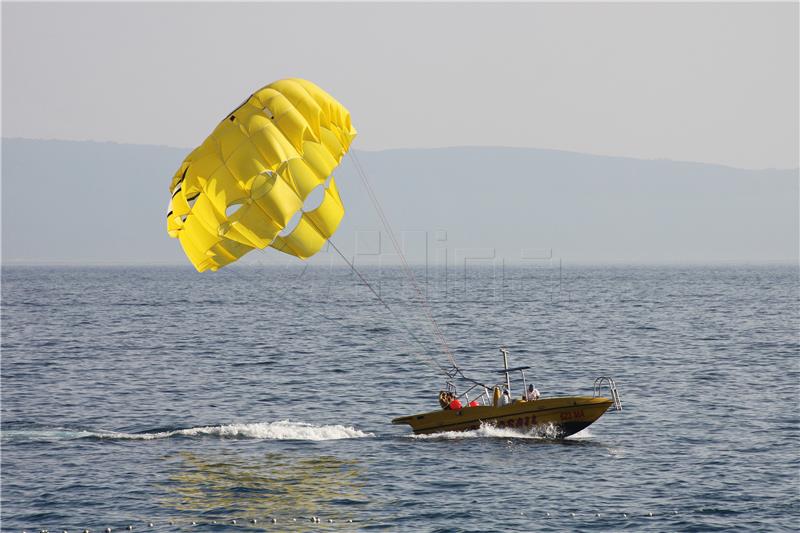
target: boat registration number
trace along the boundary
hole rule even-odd
[[[525,427],[529,426],[536,425],[536,416],[527,416],[523,418],[522,417],[505,421],[498,421],[496,425],[497,428],[514,428]]]
[[[580,419],[584,418],[584,413],[582,409],[570,411],[560,413],[560,417],[561,421],[566,421],[576,419]]]

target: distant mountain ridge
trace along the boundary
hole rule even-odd
[[[552,254],[567,261],[631,263],[714,262],[797,262],[800,184],[799,170],[747,170],[709,164],[602,156],[529,148],[456,147],[448,148],[387,150],[357,153],[396,232],[404,237],[412,262],[433,261],[459,265],[461,261],[505,261],[511,263]],[[186,264],[177,241],[166,236],[164,219],[169,180],[189,150],[169,147],[74,141],[2,139],[2,263],[77,263]],[[363,262],[375,261],[380,224],[349,158],[335,173],[348,212],[335,238],[338,245]],[[386,237],[381,242],[382,262],[393,262]],[[268,261],[283,259],[271,253],[249,254]]]

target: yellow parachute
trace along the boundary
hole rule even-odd
[[[224,119],[204,142],[187,156],[171,181],[170,188],[171,197],[167,214],[167,230],[171,237],[178,238],[186,255],[198,271],[216,270],[237,260],[251,250],[270,246],[285,253],[305,259],[317,253],[336,230],[345,212],[332,173],[347,151],[356,135],[347,109],[315,84],[302,79],[285,79],[268,85],[256,92]],[[319,207],[304,212],[303,206],[310,193],[315,190],[324,191]],[[298,212],[302,212],[296,226],[287,235],[280,235]]]

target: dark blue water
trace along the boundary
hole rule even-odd
[[[161,530],[347,530],[470,531],[509,530],[793,531],[800,522],[799,317],[797,267],[614,267],[517,268],[427,272],[432,309],[462,366],[483,379],[498,379],[499,345],[511,349],[512,364],[531,364],[534,382],[544,395],[590,394],[593,378],[608,374],[617,380],[625,409],[608,413],[586,431],[566,441],[548,441],[502,429],[415,438],[407,427],[390,425],[392,417],[434,409],[441,381],[428,364],[443,361],[411,289],[397,270],[366,269],[369,278],[398,313],[395,318],[344,269],[251,267],[200,275],[187,268],[3,268],[2,273],[2,530],[101,530],[107,527]]]

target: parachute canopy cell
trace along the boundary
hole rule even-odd
[[[167,229],[170,236],[178,239],[186,255],[198,271],[216,270],[237,260],[253,249],[270,246],[285,253],[305,259],[317,253],[336,230],[345,212],[332,173],[348,150],[356,134],[347,109],[317,85],[302,79],[285,79],[268,85],[257,91],[223,120],[205,140],[186,157],[173,177],[169,188],[171,196],[167,212]],[[304,204],[310,193],[319,189],[321,202],[312,209],[305,209]],[[293,228],[286,228],[290,222],[298,221]]]

